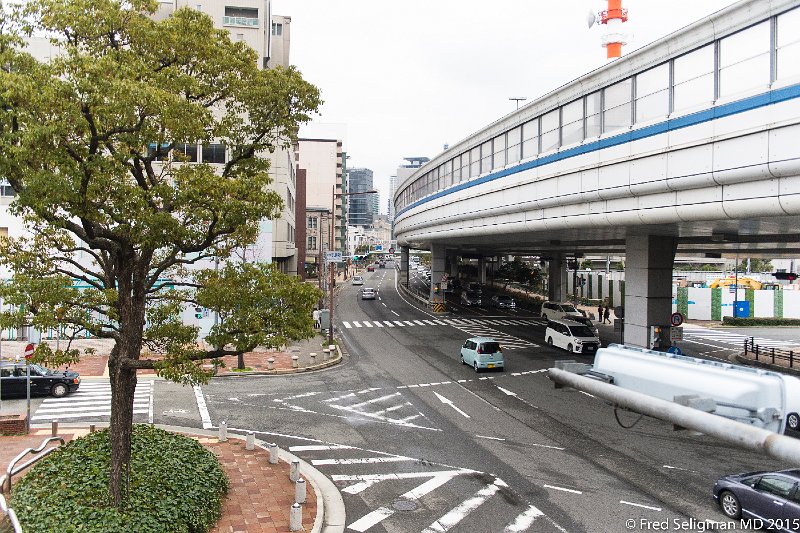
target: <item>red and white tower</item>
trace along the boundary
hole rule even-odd
[[[607,49],[607,58],[611,59],[620,57],[622,53],[622,47],[625,43],[625,36],[622,32],[622,24],[628,20],[628,10],[622,7],[622,0],[608,0],[608,9],[600,12],[600,23],[605,25],[605,32],[602,39],[602,45]]]

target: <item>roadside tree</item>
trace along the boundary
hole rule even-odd
[[[137,369],[152,368],[159,374],[182,383],[199,383],[210,377],[201,360],[248,351],[258,344],[274,345],[313,334],[310,309],[318,295],[313,288],[294,282],[268,267],[231,261],[234,252],[256,242],[260,221],[277,217],[283,204],[278,194],[269,190],[269,153],[288,144],[321,103],[318,91],[295,68],[259,70],[261,58],[243,42],[232,42],[227,31],[215,29],[210,18],[200,11],[183,7],[161,21],[152,16],[159,4],[154,0],[32,0],[13,10],[9,5],[0,15],[0,172],[17,194],[10,211],[23,218],[27,237],[2,240],[0,259],[12,276],[0,291],[7,308],[0,321],[2,328],[31,324],[41,331],[65,323],[73,335],[85,334],[114,340],[108,364],[112,389],[110,494],[113,505],[124,508],[124,482],[130,462],[133,401]],[[202,305],[223,317],[208,337],[214,348],[206,350],[197,345],[197,328],[183,323],[181,312],[188,305]],[[57,52],[45,64],[25,51],[24,41],[32,34],[52,36]],[[56,364],[75,360],[79,354],[70,348],[53,353],[42,344],[36,356]],[[221,150],[228,155],[219,164],[193,160],[199,144],[204,151]]]

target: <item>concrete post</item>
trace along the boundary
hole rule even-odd
[[[330,350],[327,348],[325,348],[322,350],[323,354],[323,361],[327,361],[328,359]]]
[[[302,524],[302,508],[299,503],[295,503],[291,506],[290,513],[290,522],[289,527],[290,531],[300,531],[303,529]]]
[[[228,440],[227,435],[227,425],[226,421],[222,421],[219,426],[219,432],[218,441],[221,442],[225,442]]]
[[[267,365],[268,370],[273,370],[274,368],[274,358],[271,358],[271,357],[267,359]]]
[[[677,241],[674,237],[651,235],[633,235],[626,238],[625,278],[624,311],[624,343],[642,347],[649,348],[649,326],[668,326],[672,308],[672,273]]]
[[[480,256],[478,262],[478,269],[479,271],[478,276],[478,280],[482,285],[486,284],[487,277],[486,272],[486,257]]]
[[[278,445],[275,443],[269,443],[268,446],[269,458],[268,460],[269,464],[278,464],[279,460]]]
[[[314,365],[316,361],[316,358],[317,354],[312,352],[312,353],[308,354],[310,355],[311,365]]]
[[[457,253],[453,252],[448,254],[448,274],[451,280],[457,279],[458,275],[459,257]]]
[[[446,310],[445,303],[445,292],[440,287],[442,277],[445,273],[446,251],[443,245],[432,245],[431,250],[431,283],[429,297],[434,312],[443,312]]]
[[[548,299],[551,301],[562,302],[566,297],[566,264],[562,254],[554,254],[548,263]]]
[[[246,438],[246,450],[253,450],[254,448],[254,433],[251,431],[249,431]]]
[[[55,437],[58,435],[58,426],[59,422],[56,418],[56,420],[53,420],[51,424],[51,428],[52,436]]]
[[[90,432],[91,433],[95,432],[96,428],[96,425],[94,424],[90,424],[89,428]]]
[[[295,484],[295,502],[301,504],[306,503],[306,483],[304,479],[300,478]]]
[[[292,363],[292,368],[298,368],[299,364],[298,362],[299,360],[299,356],[295,355],[293,355],[292,357],[291,355]]]
[[[299,478],[299,460],[293,460],[290,464],[290,470],[289,477],[292,482],[296,482]]]

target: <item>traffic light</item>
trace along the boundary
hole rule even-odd
[[[798,277],[796,273],[788,272],[776,272],[772,274],[776,279],[781,280],[795,281]]]
[[[203,308],[198,306],[196,307],[195,308],[195,317],[198,319],[202,319],[203,317]]]

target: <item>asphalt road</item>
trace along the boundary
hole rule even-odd
[[[230,427],[253,430],[308,460],[337,483],[343,491],[350,531],[586,531],[609,532],[643,530],[655,521],[723,519],[711,497],[711,485],[721,474],[788,466],[690,432],[673,430],[665,423],[625,412],[617,413],[626,430],[616,421],[613,410],[601,400],[576,391],[556,390],[542,372],[557,360],[576,357],[543,345],[543,324],[530,314],[460,308],[444,321],[406,303],[395,290],[396,270],[388,268],[365,274],[365,286],[378,289],[378,300],[362,301],[358,296],[359,287],[348,286],[340,293],[336,315],[347,356],[341,365],[318,373],[277,378],[219,379],[202,388],[213,425],[225,419]],[[476,331],[505,337],[507,367],[504,373],[478,374],[458,363],[459,346]]]

